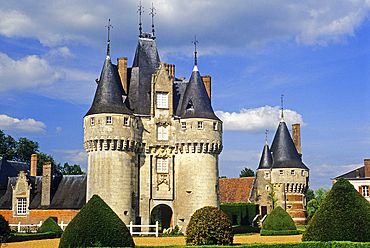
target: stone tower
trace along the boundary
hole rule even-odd
[[[254,186],[252,192],[250,200],[260,205],[260,212],[262,217],[267,214],[272,210],[273,206],[272,198],[269,193],[275,191],[276,206],[280,206],[290,214],[296,225],[305,225],[307,222],[306,197],[306,193],[309,186],[309,170],[306,165],[302,162],[301,158],[291,137],[283,117],[277,129],[272,145],[270,150],[266,141],[259,166],[257,170],[257,174]]]
[[[87,200],[94,194],[98,194],[120,217],[127,224],[131,221],[138,224],[148,224],[160,213],[163,228],[178,226],[184,233],[192,214],[198,209],[204,206],[219,206],[218,179],[218,157],[222,149],[222,121],[214,114],[209,95],[196,65],[189,81],[175,76],[174,66],[160,61],[155,41],[151,33],[141,33],[136,50],[132,67],[127,69],[127,58],[118,58],[118,65],[113,65],[108,54],[105,61],[92,106],[84,118],[84,146],[88,154],[88,169]],[[211,77],[207,75],[207,85],[210,95]]]

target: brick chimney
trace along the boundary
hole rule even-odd
[[[170,76],[175,77],[175,65],[173,64],[166,64],[166,68],[169,75]]]
[[[37,176],[37,154],[32,154],[31,157],[31,161],[30,176]]]
[[[364,159],[365,172],[365,176],[366,178],[370,178],[370,159]]]
[[[292,125],[292,131],[293,141],[298,153],[299,153],[300,157],[302,155],[301,150],[301,143],[300,128],[300,124],[298,123]]]
[[[207,75],[205,76],[201,76],[201,77],[203,81],[208,95],[211,102],[211,76]]]
[[[52,163],[50,162],[46,162],[43,164],[43,168],[42,187],[41,202],[41,206],[48,206],[50,205],[51,197],[51,192],[52,174]]]
[[[123,88],[126,94],[128,93],[127,78],[127,57],[119,57],[121,58],[117,58],[117,65],[118,71],[121,81]]]

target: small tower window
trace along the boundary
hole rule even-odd
[[[282,175],[284,174],[284,171],[283,170],[279,170],[279,174]]]
[[[269,178],[269,172],[266,172],[265,174],[265,178]]]
[[[213,124],[213,130],[217,131],[218,129],[218,124],[219,123],[215,122]]]
[[[168,108],[168,94],[166,93],[161,92],[157,92],[156,95],[156,104],[157,108]]]
[[[200,121],[198,123],[198,129],[203,129],[203,123],[204,122]]]
[[[91,120],[91,125],[94,125],[94,117],[91,117],[90,122]]]
[[[302,170],[301,175],[304,176],[305,176],[305,174],[304,170]]]
[[[17,198],[17,214],[19,215],[23,215],[27,213],[27,202],[26,198]]]
[[[107,116],[106,119],[106,124],[112,124],[112,117],[111,116]]]
[[[291,175],[295,175],[295,170],[291,170]]]
[[[157,173],[168,173],[168,159],[164,158],[157,158],[156,169],[157,167]]]
[[[182,129],[186,129],[186,122],[181,122],[181,127]]]
[[[129,118],[128,117],[124,117],[124,124],[125,126],[129,126]]]

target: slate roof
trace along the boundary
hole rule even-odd
[[[124,102],[123,94],[125,95],[118,73],[116,66],[113,65],[109,56],[107,56],[104,63],[100,78],[95,95],[92,105],[90,109],[85,116],[96,114],[105,113],[128,114],[132,114],[132,111],[128,109]]]
[[[271,152],[267,143],[267,140],[264,146],[260,161],[258,168],[259,169],[270,169],[272,167],[273,163],[273,159],[271,153]]]
[[[211,103],[197,66],[195,65],[190,79],[185,91],[181,105],[181,109],[179,113],[179,117],[184,118],[203,118],[216,120],[220,121],[220,119],[215,115],[211,105]]]
[[[253,184],[255,177],[242,177],[240,178],[219,178],[219,183],[220,203],[246,202],[249,200]]]
[[[138,44],[137,46],[133,64],[131,71],[131,75],[129,84],[128,95],[128,103],[129,108],[134,110],[134,113],[144,115],[150,115],[151,98],[150,94],[151,90],[151,80],[152,74],[154,74],[159,66],[160,59],[154,39],[146,38],[139,38]]]
[[[188,84],[188,82],[174,79],[173,86],[173,114],[174,112],[176,116],[180,116],[179,115],[181,109],[181,105],[186,88]]]
[[[272,168],[295,168],[308,169],[306,165],[301,161],[301,158],[297,151],[289,132],[287,127],[285,121],[281,120],[277,129],[270,151],[271,149],[273,159],[273,163]]]
[[[87,175],[64,175],[62,176],[54,176],[52,181],[51,198],[51,205],[46,209],[81,209],[86,202],[86,189]],[[42,176],[38,176],[34,177],[27,176],[28,182],[31,186],[30,202],[29,209],[45,209],[45,207],[41,207]],[[16,177],[10,178],[7,186],[7,190],[3,197],[0,200],[0,209],[11,209],[12,201],[12,184],[14,187],[17,179]]]
[[[337,179],[342,178],[354,180],[361,180],[366,178],[365,175],[365,166],[361,166],[363,167],[360,167],[351,171],[341,175],[334,178],[332,179]],[[356,174],[356,173],[357,169],[359,173],[359,177],[357,179]]]
[[[18,172],[23,171],[27,172],[30,170],[30,166],[27,163],[23,162],[8,161],[2,157],[0,157],[0,190],[4,189],[4,191],[7,187],[8,179],[8,177],[15,177],[20,173]]]

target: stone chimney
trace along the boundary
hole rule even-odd
[[[298,123],[292,125],[292,131],[293,141],[298,153],[299,153],[300,157],[302,155],[301,150],[301,143],[300,128],[300,124]]]
[[[118,71],[121,81],[123,88],[126,94],[128,93],[127,78],[127,57],[119,57],[121,58],[117,58],[117,65]]]
[[[201,76],[201,77],[203,81],[208,95],[211,102],[211,76],[207,75],[205,76]]]
[[[31,161],[30,176],[37,176],[37,154],[32,154],[31,157]]]
[[[52,174],[52,163],[50,162],[46,162],[43,164],[43,168],[42,187],[41,202],[41,206],[49,206],[51,201],[51,192]]]
[[[365,176],[366,178],[370,178],[370,159],[364,159],[365,172]]]

